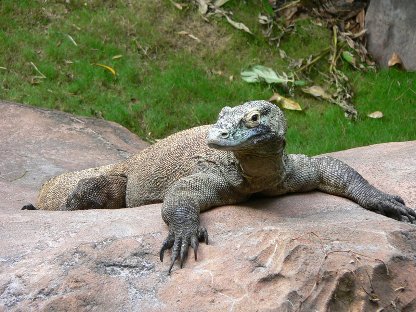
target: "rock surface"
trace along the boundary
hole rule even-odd
[[[368,50],[382,67],[387,67],[389,59],[392,57],[393,53],[397,53],[403,62],[403,67],[407,70],[416,71],[416,33],[415,29],[416,25],[416,1],[412,0],[371,0],[366,14],[365,21],[365,26],[367,30],[368,38]]]
[[[365,210],[348,200],[317,192],[254,200],[238,206],[219,207],[203,214],[202,221],[210,233],[210,245],[200,244],[198,262],[189,257],[184,269],[175,268],[170,277],[166,275],[168,263],[159,263],[158,252],[167,230],[160,216],[160,205],[150,205],[131,209],[69,212],[20,211],[22,205],[35,199],[37,190],[45,179],[64,170],[78,169],[118,161],[145,145],[125,129],[112,123],[6,103],[0,103],[1,124],[0,129],[0,310],[17,311],[375,311],[416,311],[416,226],[395,221]],[[412,207],[416,207],[416,141],[410,142],[382,144],[339,152],[334,155],[350,164],[383,190],[401,195]]]

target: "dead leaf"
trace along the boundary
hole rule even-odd
[[[180,35],[185,35],[191,38],[192,39],[197,40],[195,41],[201,42],[201,40],[197,37],[190,33],[186,31],[180,31],[176,33]]]
[[[199,12],[203,15],[205,15],[208,11],[208,2],[205,0],[197,0],[197,1],[199,8]]]
[[[311,95],[315,97],[320,98],[327,100],[331,100],[332,98],[332,96],[328,93],[321,87],[316,85],[302,89],[303,92]]]
[[[282,98],[280,94],[276,93],[274,93],[270,99],[267,101],[271,102],[273,101],[280,102],[281,98]]]
[[[75,41],[71,35],[67,34],[67,36],[70,40],[75,46],[79,46],[78,45]]]
[[[217,1],[216,0],[214,4],[216,7],[220,7],[229,1],[230,0],[218,0]]]
[[[323,27],[323,25],[322,21],[318,20],[311,20],[311,23],[320,27]]]
[[[45,79],[47,78],[37,67],[33,62],[30,62],[30,63],[35,70],[40,76],[36,76],[33,78],[41,79]]]
[[[229,81],[232,82],[234,80],[234,76],[232,75],[229,76]]]
[[[286,98],[284,98],[281,104],[283,108],[290,110],[302,111],[300,104],[290,99]]]
[[[289,23],[298,10],[298,8],[296,7],[291,7],[286,9],[282,11],[281,10],[281,15],[284,16],[285,20]]]
[[[188,34],[188,36],[192,39],[196,40],[197,42],[201,42],[201,40],[197,37],[191,34]]]
[[[297,68],[301,68],[302,65],[304,61],[301,57],[301,59],[292,59],[290,62],[289,67],[294,68],[294,69]]]
[[[116,75],[116,71],[111,67],[103,64],[95,63],[94,65],[104,68],[111,72],[113,75],[114,76]]]
[[[282,108],[290,110],[302,111],[300,104],[292,100],[282,96],[280,94],[276,93],[274,93],[272,97],[268,100],[270,101],[274,101],[282,106]]]
[[[183,5],[179,3],[177,3],[171,0],[171,2],[177,9],[182,10],[183,9]]]
[[[388,66],[391,67],[395,66],[396,65],[402,66],[403,64],[401,59],[399,55],[395,52],[394,51],[390,58],[388,62]]]
[[[116,55],[112,57],[113,60],[117,59],[122,58],[122,55]]]
[[[354,39],[361,37],[365,34],[366,34],[367,30],[368,29],[363,29],[358,32],[352,35],[351,37]]]
[[[286,52],[284,50],[280,49],[279,50],[279,54],[281,59],[285,59],[287,56]]]
[[[383,117],[384,116],[382,112],[380,111],[377,111],[373,112],[367,115],[369,117],[374,119],[378,119]]]
[[[363,9],[357,14],[356,19],[356,21],[359,25],[360,26],[359,30],[362,31],[364,29],[365,21],[365,10]]]
[[[268,16],[264,15],[261,14],[261,12],[258,16],[259,23],[263,25],[268,25],[271,21],[271,20]]]
[[[38,76],[34,76],[36,77],[31,77],[30,83],[33,85],[36,85],[40,84],[41,80],[40,81]]]
[[[71,25],[79,31],[83,30],[78,26],[77,25],[72,23]]]
[[[227,16],[225,16],[228,22],[229,23],[234,27],[240,30],[242,30],[250,34],[253,34],[247,26],[242,23],[233,21],[232,19]]]

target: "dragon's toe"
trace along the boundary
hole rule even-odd
[[[176,231],[170,231],[169,234],[163,243],[160,252],[160,259],[163,263],[164,253],[167,249],[172,249],[171,262],[168,272],[169,275],[175,263],[179,258],[180,264],[181,269],[188,255],[189,246],[193,247],[195,260],[197,260],[197,252],[199,244],[199,241],[205,241],[208,245],[208,234],[207,230],[203,227],[199,227],[193,230],[191,229],[180,229]]]

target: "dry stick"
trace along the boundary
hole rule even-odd
[[[295,73],[301,72],[303,71],[318,61],[329,52],[330,52],[331,48],[332,47],[327,47],[317,54],[315,58],[310,62],[304,65],[295,71]],[[337,45],[339,48],[340,49],[338,54],[335,59],[335,63],[339,58],[342,52],[342,49],[345,45],[345,43],[343,42],[338,43],[337,41]]]
[[[318,61],[325,55],[330,51],[330,47],[323,49],[312,61],[306,64],[299,68],[300,69],[295,70],[295,73],[301,72],[303,71]]]
[[[337,28],[334,24],[333,29],[333,52],[329,69],[330,73],[333,73],[335,66],[336,68],[336,64],[337,46]]]
[[[7,182],[13,182],[24,177],[27,173],[29,171],[25,170],[21,175]]]
[[[374,260],[379,261],[383,263],[386,269],[386,275],[389,276],[389,270],[387,264],[382,260],[377,258],[377,259]]]
[[[292,7],[297,6],[300,2],[300,0],[295,0],[297,1],[293,1],[279,8],[277,11],[281,11]]]
[[[340,57],[342,53],[342,49],[343,45],[340,45],[340,50],[339,50],[337,55],[335,59],[335,63],[337,63],[337,62]]]
[[[36,72],[40,74],[40,77],[38,78],[46,79],[44,78],[48,78],[41,72],[40,71],[37,67],[33,62],[30,62],[30,63],[35,70]]]

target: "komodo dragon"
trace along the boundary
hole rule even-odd
[[[199,241],[209,242],[206,229],[200,225],[200,212],[216,206],[239,203],[247,200],[253,194],[275,196],[291,192],[302,192],[317,189],[322,191],[351,199],[365,208],[398,220],[415,223],[416,215],[414,210],[406,206],[400,197],[384,193],[368,183],[359,173],[339,160],[326,156],[309,157],[298,154],[287,155],[284,151],[285,143],[286,122],[282,111],[276,106],[266,101],[252,101],[233,108],[223,107],[215,124],[198,127],[180,132],[158,142],[126,160],[119,163],[80,171],[64,173],[49,180],[41,188],[36,208],[48,210],[74,210],[78,209],[134,207],[163,201],[162,210],[162,218],[169,228],[169,233],[160,250],[160,258],[162,262],[165,250],[173,248],[169,273],[178,257],[182,268],[190,244],[193,248],[196,260]],[[37,209],[32,205],[27,205],[22,209]]]

